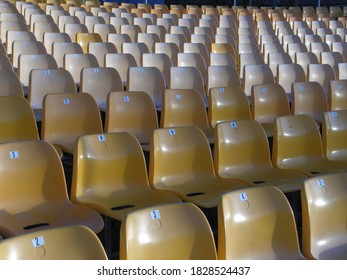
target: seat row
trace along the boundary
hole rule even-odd
[[[153,139],[153,157],[151,161],[149,179],[155,183],[150,187],[148,183],[144,158],[140,145],[134,137],[127,133],[93,134],[80,137],[76,143],[77,151],[74,161],[74,173],[71,194],[71,203],[67,197],[64,177],[60,160],[54,148],[46,142],[40,141],[14,142],[0,145],[3,187],[5,196],[2,200],[1,234],[6,238],[0,244],[2,258],[41,259],[71,258],[92,259],[107,258],[99,243],[91,252],[83,245],[93,234],[80,227],[72,237],[81,234],[78,243],[74,242],[68,250],[78,247],[78,251],[62,255],[51,247],[58,240],[65,237],[64,231],[73,231],[73,228],[59,228],[69,225],[85,225],[97,233],[103,228],[103,222],[97,212],[122,222],[120,232],[120,259],[216,259],[217,255],[211,228],[203,214],[194,204],[203,207],[218,207],[218,258],[223,259],[305,259],[300,251],[296,226],[292,210],[282,191],[265,183],[263,187],[249,188],[240,182],[237,187],[232,187],[230,179],[218,179],[226,185],[224,191],[218,195],[216,188],[217,179],[212,182],[208,175],[214,168],[205,160],[211,157],[207,140],[199,129],[192,127],[177,128],[156,130]],[[329,170],[328,164],[320,162],[320,168],[327,167],[328,175],[311,172],[312,179],[306,179],[302,174],[303,240],[304,257],[320,259],[346,259],[346,233],[342,226],[347,212],[341,205],[345,204],[347,190],[345,182],[346,173],[340,173],[337,169]],[[231,122],[221,125],[221,129],[242,134],[243,124],[247,125],[246,120],[235,123]],[[250,134],[256,127],[254,121],[248,121]],[[18,253],[14,254],[16,243],[23,244]],[[323,247],[319,243],[327,237],[329,241]],[[191,246],[192,237],[197,242],[201,246]],[[208,205],[202,203],[206,199],[214,202]],[[179,204],[180,198],[191,203]],[[284,178],[281,174],[276,180],[283,182]],[[324,200],[324,208],[316,204]],[[151,237],[143,243],[143,235]],[[165,252],[155,249],[165,246]],[[292,129],[297,128],[297,123],[293,121]],[[194,173],[187,177],[187,169]],[[48,228],[58,228],[47,231],[38,232]],[[335,219],[330,219],[333,210]],[[42,249],[48,251],[41,255]],[[152,175],[153,168],[158,170]],[[55,231],[59,234],[52,238]],[[73,240],[67,239],[67,245]],[[267,139],[263,130],[262,136]],[[195,181],[203,181],[204,185]],[[272,240],[269,244],[264,240]],[[262,170],[257,167],[252,170]]]

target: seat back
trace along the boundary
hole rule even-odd
[[[90,42],[88,45],[88,53],[93,54],[96,58],[100,67],[104,67],[105,63],[105,55],[108,53],[117,53],[117,50],[114,44],[109,42],[102,42],[104,43],[96,42]]]
[[[19,79],[17,75],[14,71],[10,70],[2,70],[1,68],[0,73],[0,85],[1,83],[0,92],[0,96],[19,96],[24,97],[23,88]]]
[[[347,160],[347,146],[345,141],[347,134],[347,110],[339,110],[335,111],[325,112],[322,125],[322,138],[324,153],[327,158],[331,160]]]
[[[336,110],[340,110],[347,109],[347,80],[331,80],[328,95],[329,110],[331,111]]]
[[[85,226],[79,225],[71,226],[47,229],[10,238],[0,244],[0,259],[7,260],[88,260],[107,260],[108,258],[101,242],[97,236],[92,230]]]
[[[108,94],[113,91],[123,91],[122,82],[118,73],[116,69],[112,68],[100,67],[92,67],[90,68],[83,68],[81,71],[80,91],[84,93],[88,93],[93,96],[98,106],[101,111],[106,111],[106,103]]]
[[[12,53],[13,43],[15,40],[22,41],[37,41],[36,37],[35,36],[32,32],[28,31],[19,31],[9,30],[8,32],[7,30],[6,41],[6,50],[8,55],[11,55]]]
[[[270,67],[265,64],[250,64],[244,66],[243,71],[242,87],[244,91],[247,96],[251,96],[251,90],[253,85],[262,84],[269,84],[274,83],[274,77],[270,68]]]
[[[319,62],[319,61],[316,55],[312,52],[299,52],[295,53],[295,58],[293,61],[298,64],[301,65],[305,73],[306,77],[308,77],[308,65],[311,64],[318,64]]]
[[[329,85],[331,80],[335,80],[336,78],[335,73],[332,67],[328,64],[309,64],[308,67],[308,81],[313,81],[317,82],[322,86],[325,93],[327,94],[328,92]]]
[[[323,150],[320,132],[314,120],[309,115],[293,115],[289,116],[277,117],[274,127],[272,158],[273,165],[280,168],[288,166],[295,166],[296,163],[304,159],[308,160],[323,159]]]
[[[236,69],[235,67],[229,66],[210,66],[209,65],[208,70],[207,88],[206,92],[208,95],[212,88],[219,88],[223,87],[227,88],[232,87],[240,87],[241,85],[239,74]]]
[[[144,43],[135,43],[137,42],[127,43],[126,42],[122,44],[122,53],[127,53],[133,55],[134,59],[135,58],[137,65],[142,65],[142,56],[144,53],[148,53],[150,52],[146,44]]]
[[[53,54],[53,43],[56,42],[64,42],[69,43],[72,41],[67,33],[57,32],[45,32],[43,36],[43,42],[46,48],[48,54]]]
[[[37,127],[35,117],[31,108],[27,100],[21,96],[0,96],[0,141],[1,143],[17,141],[30,140],[39,140],[38,128]]]
[[[301,190],[302,212],[302,247],[303,253],[307,258],[314,259],[346,259],[346,230],[345,223],[347,216],[347,189],[346,185],[347,173],[338,173],[336,174],[329,174],[309,179],[305,181],[305,187]]]
[[[78,32],[76,35],[76,42],[81,45],[83,51],[86,55],[88,52],[88,46],[90,42],[97,42],[101,43],[103,42],[101,36],[97,33],[84,33]]]
[[[207,139],[204,133],[199,128],[190,126],[185,127],[165,128],[158,129],[154,131],[151,144],[150,157],[149,179],[152,187],[156,189],[168,189],[182,182],[197,179],[202,181],[207,177],[215,176],[210,147]]]
[[[158,128],[158,122],[156,110],[153,102],[151,98],[147,93],[140,91],[141,92],[133,91],[119,91],[117,92],[112,92],[108,95],[105,125],[105,132],[126,132],[130,133],[136,137],[140,143],[140,144],[149,145],[151,136],[152,136],[154,130]]]
[[[244,119],[251,119],[251,114],[250,109],[246,95],[240,87],[232,87],[226,88],[220,87],[222,88],[212,88],[210,91],[208,104],[208,118],[210,127],[215,127],[217,123],[225,121],[239,120]]]
[[[87,134],[99,133],[103,132],[100,113],[97,105],[93,97],[86,93],[76,94],[78,93],[56,93],[46,95],[43,100],[43,112],[41,138],[51,143],[59,145],[63,151],[72,154],[74,153],[75,144],[76,140],[79,136]]]
[[[54,57],[56,61],[59,68],[63,68],[64,66],[64,58],[65,54],[83,54],[83,51],[81,47],[78,43],[74,42],[54,42],[52,45],[52,54]]]
[[[46,54],[47,52],[45,47],[43,43],[42,42],[34,41],[14,41],[13,44],[12,54],[11,61],[13,65],[14,68],[18,68],[19,60],[19,56],[25,54]]]
[[[219,259],[232,259],[236,260],[247,259],[304,259],[300,251],[296,225],[292,209],[286,197],[278,188],[268,186],[230,192],[223,196],[218,206],[218,255]]]
[[[0,52],[0,70],[12,71],[13,73],[13,66],[10,60],[6,54],[1,54]]]
[[[159,69],[163,75],[165,82],[166,87],[168,87],[170,76],[170,67],[173,67],[172,62],[168,55],[164,53],[144,53],[142,57],[143,67],[155,67]]]
[[[326,96],[321,85],[317,82],[307,81],[309,82],[297,82],[292,84],[292,93],[293,91],[292,99],[292,103],[291,110],[292,114],[297,115],[302,114],[306,114],[312,117],[316,121],[320,124],[322,123],[323,113],[328,111],[328,106]]]
[[[137,260],[170,260],[193,260],[202,259],[211,260],[217,258],[216,250],[211,228],[203,212],[196,206],[190,203],[177,203],[157,206],[143,209],[130,213],[122,224],[120,234],[120,259]],[[141,241],[144,235],[152,237],[146,242]],[[165,250],[161,249],[165,246]],[[179,222],[179,227],[176,226]]]
[[[288,95],[292,93],[292,84],[295,82],[305,82],[306,80],[306,76],[301,64],[292,63],[290,64],[279,64],[277,67],[277,73],[276,82],[283,87],[285,91]]]

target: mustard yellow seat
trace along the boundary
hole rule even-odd
[[[18,76],[13,70],[7,69],[1,69],[1,64],[0,67],[0,85],[1,83],[0,92],[0,96],[15,96],[24,97],[23,87],[22,86],[20,80]]]
[[[87,227],[79,225],[74,226],[70,226],[46,229],[31,233],[24,234],[19,236],[9,238],[1,242],[0,243],[0,259],[5,260],[107,260],[108,258],[102,244],[95,233]]]
[[[236,178],[251,182],[255,185],[271,185],[277,187],[284,192],[288,192],[300,190],[303,185],[303,180],[307,178],[302,172],[287,169],[287,170],[276,168],[272,165],[267,135],[262,127],[257,121],[251,120],[237,120],[239,121],[223,122],[216,125],[215,132],[216,138],[214,154],[214,164],[216,173],[223,178]]]
[[[102,133],[103,131],[100,112],[95,100],[89,93],[55,93],[46,95],[43,100],[43,114],[41,132],[41,138],[60,147],[64,153],[74,154],[75,143],[78,137],[85,134]]]
[[[337,110],[342,110],[347,109],[347,80],[331,80],[329,89],[328,94],[328,101],[329,109],[330,111]]]
[[[325,156],[330,160],[335,161],[347,161],[347,110],[339,110],[335,111],[325,112],[322,125],[322,140],[324,152]]]
[[[288,260],[301,260],[305,259],[300,250],[299,245],[296,225],[293,212],[288,201],[283,193],[275,187],[267,186],[234,191],[223,195],[218,207],[218,259],[240,260],[245,259],[262,260],[273,260],[277,259]]]
[[[112,133],[86,135],[79,137],[76,143],[71,194],[72,202],[92,208],[101,214],[121,221],[125,218],[127,214],[135,210],[159,204],[177,202],[181,201],[178,197],[168,193],[151,190],[148,180],[145,160],[141,147],[135,137],[128,133],[124,132]]]
[[[246,183],[238,180],[218,178],[214,171],[212,157],[210,147],[207,139],[204,133],[199,128],[192,126],[185,127],[165,128],[158,129],[154,131],[150,151],[150,159],[149,178],[151,186],[157,190],[164,190],[175,194],[185,201],[191,202],[201,207],[208,208],[216,207],[221,195],[227,191],[249,187]]]
[[[101,231],[104,225],[102,217],[95,211],[84,206],[79,206],[72,204],[68,197],[66,184],[63,167],[60,158],[53,146],[46,141],[36,140],[31,141],[20,141],[0,144],[1,166],[0,186],[1,191],[0,216],[0,234],[7,237],[33,232],[41,229],[71,225],[83,225],[87,226],[97,233]]]
[[[191,203],[175,203],[177,204],[160,205],[143,209],[130,213],[122,224],[120,234],[120,259],[135,260],[213,260],[217,259],[216,249],[214,240],[211,229],[206,218],[201,210]]]
[[[342,172],[347,170],[347,166],[345,161],[338,162],[329,160],[324,157],[321,135],[315,121],[309,115],[294,115],[290,116],[277,117],[274,128],[273,146],[272,161],[274,166],[285,169],[297,169],[303,172],[310,177],[318,174]]]
[[[328,174],[306,180],[305,185],[301,192],[302,204],[302,247],[303,253],[307,258],[312,259],[339,260],[347,260],[347,233],[346,229],[347,207],[347,187],[346,183],[347,177],[347,173],[340,173],[338,174]]]
[[[88,53],[88,44],[91,42],[98,42],[102,43],[103,42],[101,37],[99,34],[95,33],[86,33],[78,32],[76,35],[76,42],[81,45],[82,48],[84,53]]]

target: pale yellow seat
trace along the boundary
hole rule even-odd
[[[13,42],[17,40],[20,41],[37,41],[36,37],[35,36],[32,32],[28,31],[17,31],[9,30],[11,31],[7,31],[6,40],[6,51],[7,55],[11,56],[12,54]]]
[[[80,84],[80,79],[82,68],[100,67],[96,58],[93,54],[85,53],[81,54],[75,53],[68,53],[64,55],[64,61],[63,66],[65,70],[69,71],[72,76],[75,83],[78,87]]]
[[[111,53],[113,54],[118,52],[114,44],[109,42],[101,42],[103,43],[97,42],[90,42],[88,45],[88,52],[89,54],[93,54],[96,58],[100,67],[104,67],[105,65],[105,55]]]
[[[18,68],[19,60],[19,56],[23,54],[44,54],[48,53],[43,43],[36,41],[14,41],[13,44],[12,54],[11,61],[13,65],[14,68]]]
[[[251,91],[252,105],[251,110],[253,119],[260,123],[263,127],[268,137],[273,137],[273,125],[276,118],[280,116],[290,115],[291,114],[288,97],[283,87],[278,84],[273,83],[271,84],[262,84],[254,85]]]
[[[90,68],[86,67],[81,70],[80,92],[85,93],[89,93],[95,100],[98,106],[101,111],[105,112],[106,110],[107,97],[110,92],[115,91],[123,91],[123,87],[122,82],[118,73],[116,69],[109,67],[110,68],[102,67],[92,67]]]
[[[335,80],[336,76],[333,67],[328,64],[309,64],[308,67],[308,81],[312,81],[317,82],[322,86],[325,93],[327,94],[329,86],[331,80]]]
[[[140,27],[136,25],[132,25],[128,24],[129,25],[124,24],[120,26],[120,34],[125,34],[129,35],[130,38],[133,43],[136,42],[137,42],[137,34],[142,32]]]
[[[177,55],[180,51],[179,47],[175,44],[173,43],[169,43],[163,42],[165,43],[156,43],[155,46],[155,53],[163,53],[169,56],[173,66],[176,67],[177,65]]]
[[[102,133],[103,131],[100,113],[98,106],[92,96],[87,93],[55,93],[45,95],[42,104],[42,119],[41,138],[61,148],[62,151],[69,154],[74,154],[75,144],[77,137],[88,134]]]
[[[276,83],[282,86],[287,94],[289,99],[289,101],[291,101],[292,91],[292,84],[296,82],[305,82],[306,80],[306,76],[301,64],[292,63],[290,64],[279,64],[277,67],[277,72]]]
[[[153,138],[151,144],[150,157],[149,178],[151,186],[157,190],[167,191],[175,194],[185,201],[191,202],[201,207],[206,208],[216,207],[222,194],[229,191],[247,187],[248,185],[243,182],[232,179],[222,179],[217,177],[214,171],[210,147],[207,139],[205,135],[199,128],[195,127],[162,128],[154,131]]]
[[[133,24],[139,26],[141,29],[142,33],[146,33],[147,27],[148,25],[152,25],[154,23],[148,18],[143,18],[142,16],[140,17],[135,17],[133,20]]]
[[[110,24],[114,26],[116,30],[116,33],[120,34],[121,30],[121,26],[124,25],[129,25],[129,21],[126,18],[122,17],[111,17],[110,20]]]
[[[70,93],[72,92],[76,92],[76,87],[73,79],[71,75],[67,70],[63,69],[33,69],[30,74],[29,78],[28,99],[29,103],[35,114],[36,121],[41,121],[42,117],[42,104],[44,96],[49,93],[57,93],[66,92]]]
[[[215,128],[215,133],[216,139],[214,153],[214,164],[216,172],[221,178],[236,178],[250,182],[257,186],[275,186],[283,192],[291,192],[300,190],[303,185],[303,180],[307,178],[302,172],[291,170],[285,170],[276,168],[272,165],[269,146],[268,137],[260,123],[255,120],[237,120],[218,123]]]
[[[296,224],[292,209],[284,194],[276,188],[269,186],[236,191],[223,195],[218,208],[218,259],[239,260],[303,260],[305,259],[300,250]]]
[[[322,86],[317,82],[306,81],[308,82],[296,82],[292,84],[292,88],[293,92],[292,97],[291,111],[293,115],[297,115],[304,114],[308,115],[314,119],[318,124],[321,124],[323,119],[323,113],[328,111],[328,105],[325,93]]]
[[[160,110],[162,103],[162,97],[164,93],[166,87],[165,82],[163,75],[159,69],[155,67],[130,67],[128,71],[127,86],[127,91],[143,91],[147,93],[152,99],[156,107]]]
[[[7,69],[0,67],[0,85],[1,83],[0,92],[0,96],[18,96],[23,97],[24,95],[23,87],[22,86],[20,80],[18,76],[11,68]]]
[[[268,64],[273,74],[274,78],[277,78],[278,73],[277,72],[278,66],[282,64],[292,64],[293,62],[289,54],[282,52],[284,53],[269,53],[268,58]]]
[[[142,57],[142,63],[143,67],[155,67],[159,69],[162,74],[164,78],[166,87],[168,87],[169,83],[170,75],[170,69],[173,65],[172,66],[172,62],[167,54],[163,53],[144,53]]]
[[[101,17],[92,15],[88,16],[90,15],[86,16],[84,20],[84,24],[87,26],[88,32],[92,33],[95,32],[94,29],[95,24],[104,24],[106,23],[103,17]]]
[[[239,56],[238,70],[240,74],[240,78],[243,79],[244,72],[244,68],[246,65],[265,64],[265,62],[260,52],[254,52],[252,53],[240,53]]]
[[[110,33],[109,35],[108,33],[107,41],[114,44],[116,48],[118,53],[122,53],[122,44],[125,43],[131,43],[131,39],[130,39],[129,35],[125,34],[114,33]]]
[[[0,259],[5,260],[107,260],[108,258],[104,249],[103,245],[96,234],[93,231],[86,227],[81,225],[76,225],[74,226],[70,226],[47,229],[10,238],[0,244]]]
[[[209,54],[210,52],[204,44],[200,43],[196,43],[190,42],[192,43],[184,43],[183,48],[183,53],[195,53],[201,55],[205,63],[205,65],[207,65],[209,61]],[[211,52],[213,52],[212,49]]]
[[[88,31],[88,30],[85,24],[79,23],[66,23],[63,31],[69,35],[72,41],[73,42],[77,42],[77,38],[76,38],[78,33],[87,33]]]
[[[265,43],[263,47],[264,48],[263,51],[264,60],[266,64],[269,64],[269,54],[274,53],[285,53],[285,52],[281,44],[277,43]]]
[[[170,29],[170,33],[166,33],[165,36],[165,41],[168,42],[175,42],[180,48],[181,51],[183,48],[183,44],[191,41],[192,34],[187,26],[171,26]]]
[[[63,68],[64,66],[64,58],[65,54],[83,54],[83,52],[82,48],[78,43],[74,42],[54,42],[52,45],[52,54],[56,61],[59,68]]]
[[[137,42],[139,43],[143,43],[147,46],[149,53],[154,53],[155,49],[155,43],[160,42],[161,42],[159,37],[157,34],[151,33],[138,33],[138,37]]]
[[[322,126],[322,140],[324,153],[326,157],[330,160],[336,161],[347,161],[347,145],[345,140],[347,135],[347,110],[345,109],[343,110],[337,110],[326,112],[325,111]]]
[[[176,203],[181,201],[177,196],[167,193],[151,190],[148,179],[145,159],[140,144],[134,136],[126,132],[121,132],[117,133],[92,134],[79,137],[76,141],[76,145],[73,169],[73,175],[71,193],[71,199],[74,203],[91,208],[103,215],[122,222],[128,214],[139,209],[162,204],[171,203]],[[90,176],[84,176],[88,172]]]
[[[109,133],[114,132],[128,132],[135,136],[141,145],[144,151],[149,151],[150,138],[152,137],[153,131],[159,127],[156,109],[150,96],[146,92],[140,91],[117,91],[109,93],[107,100],[107,107],[105,121],[105,132]]]
[[[211,88],[208,99],[208,119],[210,127],[214,127],[220,122],[237,120],[246,119],[251,119],[251,113],[247,98],[245,94],[240,87],[229,87],[227,88],[222,87],[218,88]]]
[[[108,23],[103,24],[99,23],[101,24],[94,24],[93,32],[94,32],[100,35],[102,39],[103,42],[107,42],[109,33],[110,34],[116,34],[116,30],[114,26],[111,24],[106,24]]]
[[[317,57],[314,53],[310,52],[297,52],[295,55],[295,63],[300,64],[303,69],[305,73],[306,77],[308,77],[308,65],[311,64],[318,64],[319,62],[318,58]]]
[[[57,32],[45,32],[43,36],[43,42],[46,48],[48,54],[53,54],[53,43],[58,42],[64,42],[68,43],[72,42],[71,39],[67,33]]]
[[[347,60],[347,42],[333,42],[331,48],[332,52],[337,52],[341,54],[343,58],[344,62],[346,62]]]
[[[343,63],[345,62],[343,57],[341,53],[332,51],[330,52],[322,52],[321,55],[321,64],[326,64],[330,65],[333,69],[336,77],[338,74],[338,65],[339,63]]]
[[[289,116],[278,117],[275,122],[274,131],[272,157],[273,166],[284,169],[296,169],[305,173],[306,176],[317,176],[317,174],[322,174],[342,172],[346,171],[346,162],[340,162],[327,160],[324,156],[321,135],[315,121],[309,115],[293,115]]]
[[[328,101],[329,109],[330,111],[337,110],[342,110],[347,109],[347,80],[331,80],[328,95]]]
[[[32,31],[35,35],[38,41],[43,42],[43,37],[46,32],[50,32],[59,33],[60,31],[58,25],[53,22],[51,23],[37,22],[35,23],[34,24],[33,31]]]
[[[200,53],[178,53],[177,56],[177,66],[180,67],[193,67],[199,70],[199,71],[203,78],[204,83],[204,87],[206,85],[207,77],[207,70],[205,61],[203,57]]]
[[[201,210],[191,203],[176,203],[147,208],[130,213],[122,224],[120,232],[120,259],[125,260],[213,260],[217,259],[216,247],[212,231],[207,219]],[[143,235],[152,237],[145,242],[142,239]],[[161,225],[159,230],[157,224]]]
[[[142,55],[145,53],[150,53],[150,52],[146,44],[144,43],[138,43],[134,42],[130,43],[124,42],[122,45],[122,53],[125,54],[130,54],[135,58],[137,65],[142,65]]]
[[[323,52],[329,52],[330,50],[330,49],[327,43],[323,42],[312,42],[310,46],[310,47],[309,51],[314,53],[317,57],[318,61],[320,61],[320,54]]]
[[[123,87],[126,87],[127,83],[128,75],[128,69],[131,67],[136,67],[138,66],[135,59],[131,54],[113,53],[107,53],[109,54],[105,54],[105,67],[110,67],[115,69],[118,73],[122,82]]]
[[[200,94],[196,91],[192,89],[188,90],[167,89],[163,95],[162,114],[161,112],[160,126],[163,128],[173,127],[188,126],[195,126],[200,128],[205,134],[209,142],[212,143],[214,142],[214,130],[210,127],[208,123],[207,112],[205,106],[204,100]]]
[[[304,42],[308,50],[312,49],[311,48],[311,45],[312,43],[323,42],[322,38],[319,35],[315,34],[306,34],[304,38]],[[317,57],[318,59],[320,58],[318,57]]]
[[[347,236],[345,224],[347,211],[346,205],[347,193],[346,181],[347,177],[345,172],[338,174],[330,174],[322,175],[318,177],[309,179],[305,182],[305,186],[302,190],[301,194],[302,200],[302,246],[303,254],[309,259],[334,260],[346,260],[347,256]]]
[[[161,42],[165,42],[166,31],[165,27],[158,25],[153,24],[153,21],[152,24],[147,25],[146,30],[147,33],[151,34],[155,34],[159,36]]]
[[[6,44],[6,35],[8,31],[29,31],[29,29],[26,24],[20,21],[1,21],[0,30],[0,34],[1,34],[0,38],[3,44]]]
[[[287,52],[291,57],[293,62],[294,61],[295,61],[296,54],[299,53],[304,53],[308,52],[308,50],[304,43],[289,43],[287,46]],[[319,59],[318,57],[317,59]]]
[[[208,95],[212,87],[213,88],[220,88],[237,87],[241,87],[241,84],[239,74],[236,69],[235,67],[229,66],[209,66],[207,70],[208,70],[208,76],[206,90],[207,88],[206,92]]]
[[[269,66],[265,64],[249,64],[244,66],[243,71],[242,88],[247,96],[251,96],[251,90],[253,85],[262,84],[269,84],[274,83],[274,77],[271,70]]]
[[[61,32],[66,32],[65,29],[66,24],[81,24],[80,20],[76,16],[72,16],[69,14],[67,15],[60,15],[57,19],[57,23],[59,28]],[[73,39],[75,38],[70,38]]]
[[[1,186],[2,190],[1,203],[1,221],[0,234],[5,237],[9,237],[37,231],[41,229],[52,228],[71,225],[85,225],[98,234],[102,229],[104,225],[102,217],[95,211],[89,208],[72,204],[68,196],[66,183],[62,163],[57,152],[52,145],[45,141],[34,140],[32,141],[18,141],[10,143],[3,143],[0,148],[1,160]]]
[[[237,68],[237,64],[233,56],[227,53],[210,53],[210,66],[231,66],[235,68]]]

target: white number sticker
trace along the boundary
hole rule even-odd
[[[98,135],[98,141],[100,142],[104,142],[105,141],[105,137],[102,133],[102,135]]]
[[[225,90],[224,88],[220,88],[219,90],[222,94],[223,92],[224,94]]]
[[[231,127],[233,128],[237,128],[237,123],[235,122],[231,122]]]
[[[318,186],[323,187],[325,186],[325,182],[324,179],[318,179],[317,182]]]
[[[243,201],[248,201],[248,198],[246,193],[244,192],[242,193],[240,193],[239,196],[240,200]]]
[[[38,236],[40,237],[37,237],[33,239],[32,240],[32,244],[33,248],[36,248],[44,245],[45,244],[43,236]]]
[[[64,98],[63,100],[63,104],[67,105],[70,104],[70,100],[68,98]]]
[[[126,101],[126,103],[130,101],[130,100],[129,96],[124,96],[123,99],[125,103]]]
[[[181,100],[182,99],[182,95],[180,94],[176,94],[176,98],[177,100]]]
[[[9,152],[10,156],[10,159],[14,159],[19,158],[19,152],[17,151],[11,151]]]
[[[158,210],[155,210],[151,211],[151,216],[152,220],[155,220],[160,219],[160,211]]]
[[[170,128],[169,133],[171,136],[176,134],[176,133],[175,129],[171,129]]]
[[[266,93],[267,91],[267,89],[265,88],[263,88],[261,89],[262,93]]]

